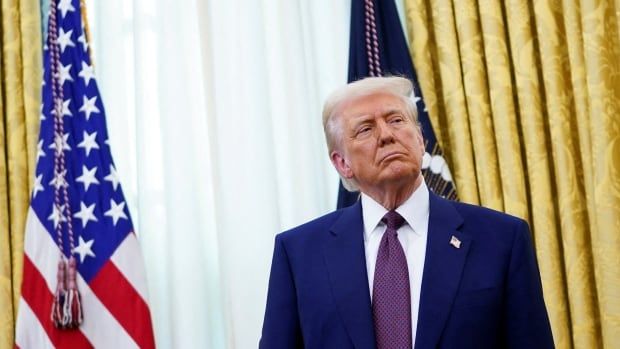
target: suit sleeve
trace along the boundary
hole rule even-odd
[[[507,340],[506,347],[511,348],[554,348],[552,334],[544,301],[540,276],[528,226],[524,221],[520,221],[516,229],[509,267],[506,294],[505,330]]]
[[[297,301],[295,285],[288,257],[280,235],[276,237],[269,282],[266,308],[262,331],[262,336],[259,345],[259,349],[278,349],[303,348],[303,343],[301,333],[297,308]]]

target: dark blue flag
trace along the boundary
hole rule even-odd
[[[424,103],[416,74],[412,63],[407,44],[401,25],[395,3],[390,0],[352,0],[349,60],[348,82],[352,82],[368,76],[376,76],[395,75],[409,78],[413,83],[415,94],[415,102],[425,141],[426,151],[423,161],[422,173],[430,190],[443,197],[456,200],[457,196],[450,172],[437,141]],[[347,191],[340,183],[337,208],[351,206],[358,198],[360,193]]]

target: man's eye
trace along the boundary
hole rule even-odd
[[[357,133],[357,135],[363,135],[369,133],[371,130],[371,128],[367,126],[360,128]]]
[[[397,124],[402,122],[405,120],[401,117],[395,117],[390,120],[390,123]]]

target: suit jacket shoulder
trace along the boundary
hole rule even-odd
[[[456,210],[463,219],[463,229],[470,230],[481,231],[490,234],[494,232],[498,234],[510,234],[526,225],[527,227],[527,222],[520,218],[509,214],[484,207],[460,202],[450,201],[440,198],[438,199],[441,200],[448,201]]]
[[[416,340],[416,348],[435,347],[447,347],[476,348],[481,347],[552,348],[553,342],[543,298],[539,273],[527,223],[519,218],[487,208],[445,200],[431,193],[428,241],[421,294],[418,331],[420,335]],[[451,243],[453,238],[457,243]]]
[[[474,241],[473,247],[480,247],[485,246],[490,249],[497,250],[501,250],[510,253],[516,240],[521,239],[531,240],[528,223],[524,220],[515,216],[488,208],[460,202],[450,201],[434,195],[432,195],[431,201],[435,201],[435,206],[449,206],[453,207],[454,211],[451,215],[458,215],[460,220],[458,230],[465,234]],[[450,218],[444,217],[444,219],[450,219],[457,220],[457,218],[451,217]],[[441,211],[445,211],[444,207]]]
[[[361,206],[359,202],[350,207],[335,211],[277,235],[276,237],[264,324],[260,348],[298,348],[345,349],[350,348],[373,349],[375,344],[363,240],[363,225],[361,215]]]
[[[317,238],[316,233],[328,229],[337,221],[344,211],[350,208],[343,208],[326,214],[300,225],[278,234],[277,236],[284,241],[290,242],[294,242],[298,240],[303,240]]]

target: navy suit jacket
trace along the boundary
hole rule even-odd
[[[521,219],[485,208],[445,200],[431,193],[428,237],[421,292],[415,348],[554,348],[553,339],[543,298],[540,278],[527,223]],[[376,348],[364,248],[362,210],[360,201],[352,206],[336,211],[276,236],[263,329],[259,347],[266,349],[294,348],[339,349],[353,348],[366,349]],[[461,241],[460,249],[450,244],[452,235]]]

